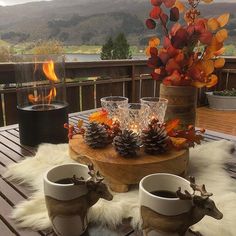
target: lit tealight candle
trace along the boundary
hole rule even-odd
[[[138,125],[136,124],[132,124],[130,128],[134,133],[138,133]]]

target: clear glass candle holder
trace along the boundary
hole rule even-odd
[[[154,118],[158,119],[160,123],[163,123],[164,121],[166,111],[168,103],[168,100],[164,98],[154,97],[145,97],[140,99],[141,103],[141,104],[145,104],[149,106],[150,108],[149,120]]]
[[[145,104],[135,103],[129,103],[127,106],[121,105],[118,107],[119,112],[119,116],[118,116],[122,130],[126,129],[131,130],[136,133],[139,134],[141,133],[142,129],[146,128],[148,124],[148,119],[150,110],[149,106]]]
[[[101,98],[101,103],[102,107],[108,111],[109,115],[109,116],[113,121],[118,120],[118,105],[127,106],[128,102],[128,98],[120,96],[107,96],[109,97],[105,97]]]

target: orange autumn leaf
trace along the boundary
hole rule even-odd
[[[213,0],[203,0],[204,2],[208,4],[213,2]]]
[[[95,122],[102,123],[106,124],[110,126],[112,125],[112,121],[108,116],[108,111],[107,111],[104,109],[101,110],[91,114],[89,117],[89,121],[91,122]]]
[[[178,119],[173,119],[175,120],[171,120],[167,122],[165,126],[167,134],[168,134],[176,128],[177,128],[180,123],[180,120]]]
[[[182,138],[170,137],[171,142],[173,146],[177,149],[182,149],[187,147],[187,140],[186,138]]]
[[[149,47],[151,48],[152,47],[156,47],[160,45],[160,39],[156,37],[154,37],[150,39],[149,42]]]
[[[215,55],[216,57],[221,55],[225,52],[225,48],[223,46],[222,48],[214,53],[214,57]]]
[[[212,87],[216,85],[218,81],[218,77],[214,74],[212,74],[209,78],[210,81],[206,84],[207,89],[208,88]]]
[[[228,23],[230,15],[229,13],[227,13],[220,15],[217,19],[218,23],[219,21],[220,27],[223,27]]]
[[[147,56],[151,56],[150,51],[151,47],[149,46],[145,49],[145,53]]]
[[[175,7],[177,7],[180,13],[183,13],[185,9],[185,6],[181,1],[177,0],[175,3]]]
[[[198,81],[194,81],[190,84],[193,86],[197,88],[202,88],[206,86],[206,83]]]
[[[218,42],[224,42],[225,38],[226,40],[228,36],[228,31],[226,29],[222,29],[216,33],[216,38]]]
[[[217,30],[220,26],[219,21],[218,23],[217,19],[213,18],[210,18],[207,23],[208,28],[212,31],[213,31]]]
[[[77,125],[78,128],[82,128],[83,124],[83,120],[78,120]]]
[[[209,74],[213,73],[214,69],[214,62],[211,60],[204,60],[203,62],[202,60],[199,66],[199,67],[203,72],[204,70],[205,75],[209,75]]]
[[[219,58],[215,60],[214,63],[214,67],[218,69],[218,68],[222,68],[225,64],[225,59],[223,58]]]

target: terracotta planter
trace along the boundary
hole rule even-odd
[[[160,97],[168,99],[168,105],[165,117],[165,121],[177,118],[181,120],[181,124],[185,127],[189,125],[195,125],[196,114],[197,98],[197,90],[195,87],[187,86],[166,86],[163,84],[161,84],[160,89]]]

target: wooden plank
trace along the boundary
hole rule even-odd
[[[103,97],[111,96],[113,95],[112,92],[112,83],[110,83],[108,84],[96,85],[96,98],[97,102],[96,107],[101,107],[101,104],[100,99]]]
[[[112,93],[111,91],[112,96],[123,96],[123,82],[118,82],[120,83],[112,83],[111,87],[112,91]]]
[[[14,222],[10,217],[10,215],[13,209],[13,207],[9,205],[9,204],[1,195],[0,198],[0,207],[1,205],[0,212],[2,216],[4,216],[5,221],[6,219],[7,226],[16,234],[14,235],[21,236],[35,236],[44,235],[37,232],[30,230],[25,230],[17,228],[17,227]]]
[[[232,135],[236,135],[236,111],[224,111],[214,110],[207,107],[201,107],[197,109],[196,126],[204,128],[210,130],[228,134]]]
[[[90,86],[82,86],[82,111],[87,110],[95,108],[94,103],[94,86],[92,85],[88,85]]]
[[[1,132],[1,135],[11,141],[18,145],[23,149],[27,150],[31,155],[34,155],[36,153],[37,149],[36,147],[31,147],[23,145],[20,142],[19,137],[17,137],[14,135],[6,131],[2,131],[4,132]]]
[[[2,220],[3,218],[4,217],[0,216],[0,231],[2,236],[15,236],[15,232],[14,234],[6,225]]]
[[[145,97],[153,97],[154,95],[154,83],[153,79],[145,79],[143,80],[142,81],[142,86],[140,98]]]
[[[17,113],[17,104],[16,93],[15,91],[13,92],[5,93],[4,95],[5,107],[6,123],[7,125],[16,124],[18,122]]]
[[[0,94],[0,127],[4,125],[3,112],[3,103],[1,93]]]
[[[34,154],[28,150],[27,150],[19,145],[13,142],[5,137],[1,135],[0,136],[0,143],[2,143],[2,149],[3,147],[5,151],[6,150],[7,153],[5,153],[9,156],[13,154],[7,154],[8,152],[12,153],[12,151],[17,153],[22,156],[31,156]]]
[[[67,97],[67,101],[69,105],[69,113],[74,112],[80,111],[80,87],[78,86],[76,87],[67,87],[66,90]]]

